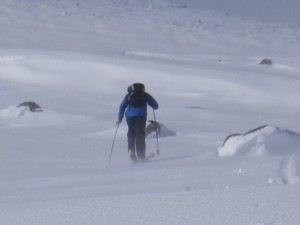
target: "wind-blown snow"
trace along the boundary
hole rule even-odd
[[[298,101],[300,81],[300,28],[292,14],[288,16],[280,1],[272,1],[272,8],[264,8],[270,1],[255,1],[249,10],[257,9],[257,14],[250,15],[233,0],[225,6],[223,1],[200,1],[94,0],[87,1],[55,0],[2,0],[0,10],[0,177],[0,224],[9,225],[159,225],[196,225],[200,224],[227,225],[299,225],[299,200],[300,127],[297,123],[300,111]],[[117,109],[126,92],[127,86],[134,82],[144,82],[146,90],[156,98],[160,107],[155,113],[157,120],[164,126],[157,142],[155,133],[147,137],[147,154],[154,152],[159,148],[161,154],[147,163],[132,165],[127,154],[126,125],[125,120],[116,131]],[[42,106],[43,112],[32,112],[16,107],[24,101],[33,101]],[[300,3],[290,0],[285,6],[294,11]],[[259,65],[264,58],[272,59],[273,65]],[[148,108],[148,119],[154,119],[153,110]],[[112,149],[111,165],[107,164]],[[114,135],[117,130],[116,140],[112,147]],[[240,133],[225,140],[227,136],[236,133]],[[267,12],[265,18],[258,12]],[[271,124],[254,130],[263,124]]]

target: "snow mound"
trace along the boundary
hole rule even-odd
[[[11,106],[4,109],[0,110],[0,123],[7,123],[11,126],[18,127],[39,126],[56,125],[70,123],[79,122],[83,122],[88,120],[88,118],[84,116],[59,113],[48,109],[38,112],[32,112],[27,108],[29,107],[14,105],[16,106]]]
[[[159,137],[175,136],[177,136],[177,133],[175,131],[171,130],[165,125],[161,123],[160,124],[160,130]]]
[[[244,155],[250,153],[256,155],[261,155],[270,154],[286,156],[291,155],[300,155],[300,134],[292,131],[270,126],[264,125],[249,131],[244,134],[233,134],[228,136],[225,140],[222,146],[218,148],[218,157],[235,156]]]
[[[279,156],[280,160],[278,167],[278,171],[279,183],[290,184],[300,183],[300,134],[292,131],[275,127],[264,125],[250,131],[244,134],[234,134],[227,137],[224,142],[223,146],[219,147],[218,152],[219,157],[248,155],[251,154],[255,156],[271,155]]]

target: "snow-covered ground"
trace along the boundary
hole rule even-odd
[[[62,0],[2,0],[0,12],[0,225],[199,225],[300,225],[298,196],[300,192],[300,125],[297,121],[300,113],[298,101],[300,81],[300,27],[294,14],[288,15],[279,1],[274,1],[271,8],[266,9],[270,1],[257,1],[248,10],[260,9],[250,17],[232,1],[231,11],[219,0],[200,2],[195,0],[182,1],[118,0]],[[133,165],[127,156],[126,123],[122,123],[118,130],[110,164],[108,162],[116,128],[117,110],[129,84],[142,81],[146,86],[146,90],[156,98],[160,106],[155,118],[164,125],[158,142],[161,155],[146,163]],[[25,101],[35,101],[44,111],[32,113],[16,106]],[[158,148],[155,134],[147,137],[147,153],[155,152]],[[300,5],[297,1],[290,0],[285,6],[293,13]],[[272,59],[273,65],[260,65],[263,58]],[[153,119],[153,112],[149,107],[147,119]],[[265,19],[259,12],[268,12]]]

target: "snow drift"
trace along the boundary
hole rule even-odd
[[[300,154],[300,134],[292,131],[271,126],[264,125],[249,131],[244,134],[234,134],[227,137],[223,144],[218,150],[218,155],[219,157],[244,155],[249,153],[257,155],[262,155],[266,153],[272,154],[283,155]]]
[[[255,156],[267,156],[265,155],[274,156],[280,156],[281,160],[279,164],[279,175],[283,183],[289,184],[298,183],[300,180],[299,178],[300,174],[300,134],[289,130],[276,127],[263,125],[244,134],[235,134],[231,135],[226,138],[224,143],[218,150],[218,157],[235,156],[241,156],[249,154]]]

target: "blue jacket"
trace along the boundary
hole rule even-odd
[[[124,112],[126,117],[126,118],[135,117],[143,117],[147,118],[147,108],[147,104],[154,109],[158,109],[158,104],[156,100],[149,94],[145,92],[144,94],[146,102],[147,103],[146,105],[145,105],[141,107],[134,107],[130,105],[129,104],[128,99],[128,95],[125,96],[119,107],[118,118],[120,120],[122,120],[124,116]]]

